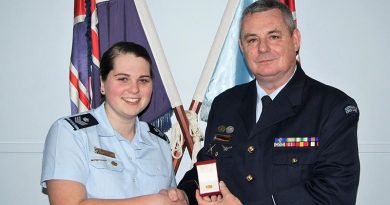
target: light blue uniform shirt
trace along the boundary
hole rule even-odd
[[[42,187],[46,187],[46,180],[56,179],[71,180],[83,184],[86,188],[88,198],[116,199],[129,198],[144,195],[157,193],[162,189],[176,186],[175,176],[173,171],[171,154],[168,142],[150,132],[148,124],[137,119],[135,124],[136,130],[134,138],[131,142],[123,137],[113,129],[109,122],[104,109],[104,104],[96,109],[88,112],[94,116],[99,124],[75,130],[71,124],[69,118],[63,118],[58,120],[53,124],[48,133],[43,154],[43,159],[41,181]],[[87,125],[89,119],[81,119]]]

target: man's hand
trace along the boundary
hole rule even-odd
[[[219,183],[220,187],[221,195],[215,196],[216,195],[212,196],[201,197],[199,193],[199,190],[196,190],[196,198],[199,205],[242,205],[241,201],[231,193],[223,181],[222,181]]]
[[[184,191],[181,190],[176,188],[171,188],[167,190],[165,189],[160,190],[159,194],[166,196],[167,196],[172,203],[173,204],[181,205],[181,204],[185,205],[189,204],[188,199]]]

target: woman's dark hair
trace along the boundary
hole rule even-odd
[[[149,63],[150,67],[150,74],[151,78],[153,78],[153,74],[151,66],[152,65],[152,61],[150,56],[147,51],[144,47],[138,44],[131,42],[118,42],[108,49],[103,55],[100,62],[100,75],[103,81],[105,81],[106,80],[109,73],[114,67],[114,59],[120,55],[123,54],[133,54],[137,57],[140,57],[144,59]]]

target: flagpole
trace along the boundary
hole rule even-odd
[[[191,104],[190,109],[198,113],[205,94],[210,80],[214,71],[225,40],[231,24],[233,20],[235,13],[240,2],[240,0],[229,0],[223,15],[220,25],[218,29],[211,48],[200,78],[197,87],[193,96]]]
[[[172,75],[170,71],[168,63],[165,56],[151,17],[150,13],[145,0],[135,0],[134,2],[137,10],[147,38],[149,43],[158,68],[160,73],[161,78],[165,88],[172,107],[174,111],[176,117],[179,124],[185,140],[185,144],[182,148],[183,154],[186,146],[191,154],[192,153],[193,147],[193,141],[191,136],[189,132],[189,123],[182,105],[182,103]],[[175,173],[180,165],[180,159],[174,159],[173,162]]]
[[[219,26],[216,34],[205,65],[202,72],[190,105],[189,110],[194,112],[194,113],[198,114],[205,96],[206,91],[214,71],[220,54],[231,25],[238,7],[240,3],[240,0],[229,0],[226,7]],[[200,138],[197,142],[191,144],[194,145],[196,152],[190,152],[190,156],[196,157],[197,153],[199,150],[200,142]],[[196,162],[194,159],[191,161]]]

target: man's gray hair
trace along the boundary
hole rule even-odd
[[[244,18],[248,15],[250,15],[254,13],[267,11],[273,9],[278,9],[281,11],[285,21],[289,29],[291,36],[293,32],[296,28],[296,24],[294,20],[293,15],[290,9],[285,4],[275,0],[260,0],[255,2],[250,5],[243,11],[240,22],[240,35],[241,37],[242,23]]]

